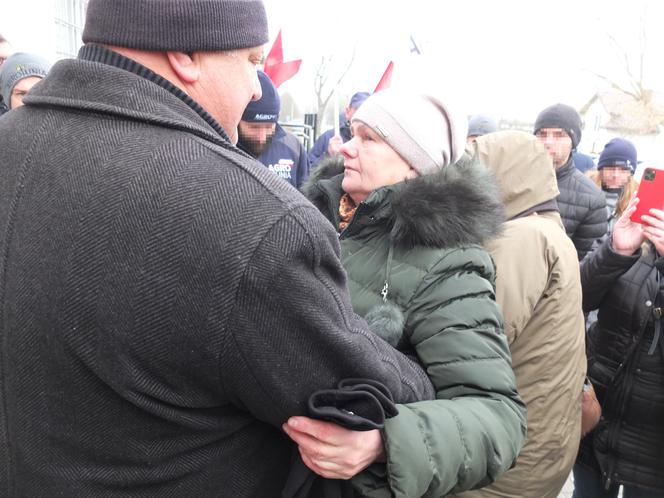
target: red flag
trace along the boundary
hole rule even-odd
[[[264,62],[265,69],[266,68],[273,65],[283,63],[283,54],[281,34],[281,30],[280,30],[275,41]]]
[[[391,83],[393,68],[394,65],[392,61],[390,61],[378,84],[375,89],[374,93],[378,92],[378,91],[386,89],[390,87]]]
[[[283,83],[294,76],[299,70],[302,60],[283,62],[283,52],[281,34],[280,30],[274,43],[264,62],[264,71],[277,88]]]
[[[264,72],[265,72],[277,88],[283,83],[294,76],[299,70],[302,60],[295,60],[274,65],[269,68],[264,68]]]

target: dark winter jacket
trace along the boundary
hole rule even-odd
[[[488,484],[497,478],[513,464],[525,436],[525,410],[517,394],[500,312],[494,300],[494,268],[490,256],[478,244],[495,235],[502,220],[502,212],[493,178],[482,168],[463,170],[451,166],[437,173],[378,189],[359,205],[349,225],[340,235],[343,265],[348,272],[353,308],[371,324],[373,329],[401,349],[414,352],[425,367],[436,389],[438,400],[399,406],[399,415],[386,421],[384,435],[387,452],[387,481],[379,479],[386,473],[375,466],[354,479],[354,485],[366,496],[439,497],[451,492]],[[327,159],[315,170],[305,193],[333,224],[338,227],[338,210],[343,174],[337,175],[339,162]]]
[[[664,258],[660,257],[652,246],[633,256],[622,256],[611,249],[611,238],[607,240],[582,263],[581,271],[584,294],[584,311],[599,308],[598,319],[588,332],[588,372],[602,406],[603,414],[599,425],[582,441],[578,462],[597,471],[607,485],[620,483],[664,493],[664,339],[656,333],[656,323],[661,327],[661,310],[664,305]]]
[[[280,428],[289,415],[305,414],[307,398],[316,389],[332,387],[345,377],[373,378],[386,384],[401,403],[432,395],[425,373],[370,332],[351,310],[336,232],[299,192],[230,144],[209,119],[145,67],[137,74],[108,64],[79,59],[59,61],[21,107],[0,119],[0,477],[0,497],[276,497],[285,483],[293,445]]]
[[[308,156],[303,146],[295,135],[285,130],[277,123],[274,135],[269,145],[266,149],[257,159],[270,170],[298,189],[308,179],[310,169]]]
[[[603,192],[587,177],[576,168],[571,157],[568,162],[556,170],[556,175],[560,194],[557,199],[562,220],[567,234],[572,240],[576,248],[579,261],[591,250],[594,241],[600,238],[607,232],[606,209],[606,203]]]

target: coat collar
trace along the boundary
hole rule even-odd
[[[30,93],[26,100],[26,105],[36,106],[63,107],[69,109],[79,109],[86,112],[95,112],[102,115],[115,116],[188,132],[227,148],[232,147],[236,150],[228,140],[217,132],[210,124],[189,105],[166,89],[143,77],[123,69],[106,64],[78,59],[66,59],[58,62],[52,67],[48,75]]]
[[[436,173],[381,188],[373,192],[358,208],[355,219],[348,228],[353,232],[345,235],[352,235],[369,226],[379,226],[387,230],[395,243],[409,248],[417,246],[447,248],[471,244],[481,244],[497,235],[504,220],[504,212],[499,198],[498,187],[492,175],[480,165],[474,164],[449,166]],[[343,161],[337,158],[326,158],[318,166],[303,188],[304,193],[336,227],[338,223],[338,203],[343,192],[341,188]]]
[[[559,180],[572,174],[576,168],[574,163],[573,158],[570,154],[570,157],[566,163],[556,170],[556,178]]]

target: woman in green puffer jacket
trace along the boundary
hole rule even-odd
[[[463,169],[454,165],[462,154],[465,140],[465,118],[458,120],[440,100],[426,94],[404,94],[389,89],[371,96],[352,119],[353,139],[342,146],[343,158],[332,158],[318,166],[303,191],[339,231],[341,249],[355,311],[366,318],[374,331],[400,350],[413,355],[424,366],[436,390],[436,400],[397,406],[400,414],[386,421],[384,431],[357,432],[303,417],[294,417],[283,428],[298,445],[304,462],[319,475],[343,480],[351,477],[356,496],[438,497],[492,483],[514,463],[525,437],[525,408],[517,393],[500,312],[494,298],[495,266],[481,244],[496,234],[504,216],[496,184],[488,172],[477,164]]]

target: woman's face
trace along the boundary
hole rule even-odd
[[[619,166],[607,166],[600,169],[601,181],[603,188],[617,189],[622,188],[627,182],[631,175],[631,171]]]
[[[381,187],[417,177],[419,174],[376,133],[371,128],[360,122],[355,122],[350,126],[354,138],[342,145],[341,152],[344,157],[344,178],[342,184],[343,190],[358,204],[363,201],[375,190]]]

